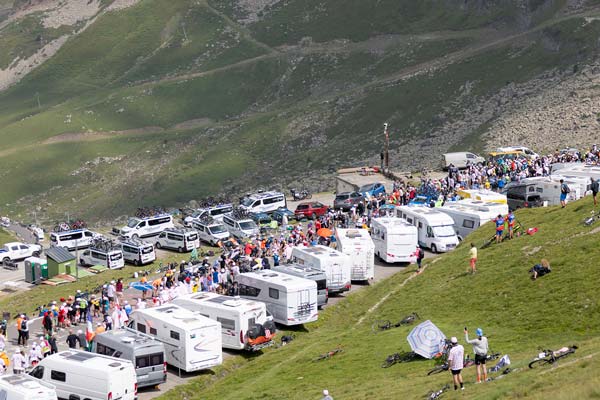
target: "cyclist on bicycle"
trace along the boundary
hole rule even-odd
[[[486,361],[489,348],[487,338],[483,336],[483,332],[481,328],[477,328],[476,332],[477,338],[469,340],[468,335],[468,331],[465,327],[464,333],[466,342],[473,345],[473,351],[475,354],[475,362],[477,369],[477,383],[481,383],[481,371],[483,368],[483,379],[484,383],[487,379]]]

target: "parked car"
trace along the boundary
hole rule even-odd
[[[249,213],[250,218],[259,226],[265,226],[270,224],[272,220],[272,219],[267,213],[263,212],[253,212]]]
[[[363,195],[358,192],[343,192],[336,195],[333,206],[335,210],[340,209],[346,211],[350,210],[352,206],[357,204],[364,199]]]
[[[358,190],[364,197],[369,197],[376,196],[380,194],[385,194],[386,192],[385,187],[382,183],[376,182],[378,183],[375,183],[364,185]]]
[[[0,261],[15,261],[24,259],[30,257],[39,257],[42,251],[41,245],[34,245],[17,242],[13,242],[7,243],[0,249]]]
[[[283,216],[283,215],[287,215],[288,221],[288,222],[296,218],[294,212],[286,208],[282,207],[276,210],[272,213],[271,218],[281,224]]]
[[[319,202],[305,202],[298,204],[295,213],[297,219],[308,218],[315,218],[323,215],[328,211],[328,207]]]

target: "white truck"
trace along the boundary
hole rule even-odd
[[[4,244],[0,251],[0,259],[2,262],[9,261],[15,261],[24,259],[30,257],[39,257],[42,251],[42,247],[39,245],[20,243],[22,242],[12,242]]]

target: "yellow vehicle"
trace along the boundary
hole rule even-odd
[[[507,204],[507,196],[490,190],[483,190],[465,189],[457,190],[457,194],[464,199],[469,199],[502,204]]]
[[[513,159],[519,157],[529,157],[527,154],[522,151],[517,150],[513,150],[511,151],[494,151],[489,153],[489,157],[490,157],[492,161],[496,161],[501,158],[506,159]]]

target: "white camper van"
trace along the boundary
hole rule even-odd
[[[173,219],[171,215],[167,214],[162,214],[149,217],[141,218],[134,217],[129,219],[128,224],[121,228],[113,228],[112,233],[116,235],[134,239],[145,238],[159,235],[163,231],[168,228],[174,228]]]
[[[259,228],[255,222],[251,218],[247,217],[237,218],[233,215],[225,215],[223,218],[224,225],[231,235],[232,236],[238,239],[242,239],[251,237],[259,234]]]
[[[193,221],[191,224],[192,227],[197,230],[200,240],[201,240],[213,246],[216,246],[218,242],[228,239],[230,235],[230,233],[222,222],[222,221],[210,219],[208,220],[203,219],[198,221]]]
[[[327,285],[329,294],[345,292],[351,290],[351,273],[352,263],[349,256],[331,248],[320,245],[308,247],[294,247],[292,251],[292,260],[300,265],[318,269],[324,271],[327,276]]]
[[[262,212],[271,213],[279,208],[283,208],[287,207],[286,199],[284,194],[279,192],[261,192],[257,193],[251,194],[240,200],[240,207],[249,212]]]
[[[202,220],[208,218],[216,220],[222,220],[223,216],[230,214],[233,210],[232,204],[222,204],[213,206],[206,208],[202,208],[198,209],[191,214],[185,217],[183,223],[187,226],[192,226],[193,222],[201,221]]]
[[[491,221],[496,218],[499,214],[504,215],[508,214],[508,205],[497,203],[487,203],[491,206],[481,205],[478,206],[474,201],[459,201],[457,202],[448,202],[443,206],[436,209],[450,216],[454,222],[454,227],[459,240],[462,241],[469,234],[487,222]]]
[[[94,237],[98,235],[97,233],[84,229],[75,229],[77,230],[72,230],[60,232],[52,232],[50,235],[50,245],[57,247],[65,247],[69,251],[88,248],[91,244]]]
[[[113,248],[109,250],[96,248],[93,247],[83,251],[80,255],[79,263],[83,266],[90,266],[101,265],[109,269],[119,269],[124,267],[123,251],[119,248]]]
[[[0,377],[0,399],[5,400],[57,400],[57,394],[54,386],[45,382],[24,374],[14,375],[5,375]]]
[[[248,273],[241,273],[238,277],[240,296],[245,298],[264,302],[268,311],[272,314],[275,322],[288,326],[309,323],[317,320],[318,316],[317,299],[317,285],[315,281],[266,270]]]
[[[113,399],[132,400],[137,398],[137,379],[133,364],[129,361],[102,355],[72,349],[54,354],[42,359],[39,363],[29,374],[33,377],[54,385],[59,399],[78,399],[101,400]]]
[[[335,234],[337,246],[337,250],[349,256],[351,261],[351,281],[366,281],[374,279],[374,244],[368,230],[364,229],[343,229],[337,228]]]
[[[222,364],[222,347],[221,324],[218,322],[194,313],[174,304],[163,305],[163,306],[133,311],[130,316],[131,321],[128,327],[156,338],[164,344],[166,357],[165,361],[174,367],[189,372],[206,369]]]
[[[179,252],[188,252],[200,247],[198,232],[194,229],[184,228],[186,229],[172,228],[168,228],[160,233],[156,241],[156,248],[166,248],[176,250]]]
[[[178,296],[172,303],[221,323],[222,342],[223,347],[238,350],[245,349],[255,351],[273,344],[271,339],[276,331],[274,324],[267,320],[267,314],[266,305],[262,302],[235,297],[226,296],[208,292],[201,292]],[[268,340],[262,340],[258,343],[252,329],[262,332],[269,331]]]
[[[150,243],[132,239],[121,242],[121,248],[123,255],[125,261],[137,266],[146,264],[151,263],[156,260],[156,254],[154,248],[154,246]]]
[[[432,252],[446,252],[454,249],[458,245],[459,241],[454,228],[454,220],[448,215],[435,209],[423,207],[416,207],[400,206],[396,208],[398,217],[403,218],[409,223],[417,227],[420,246],[431,249]]]
[[[379,258],[388,263],[412,263],[416,262],[416,250],[418,243],[418,231],[416,227],[405,220],[394,216],[386,216],[373,219],[371,225],[371,233],[374,244],[374,252]]]

